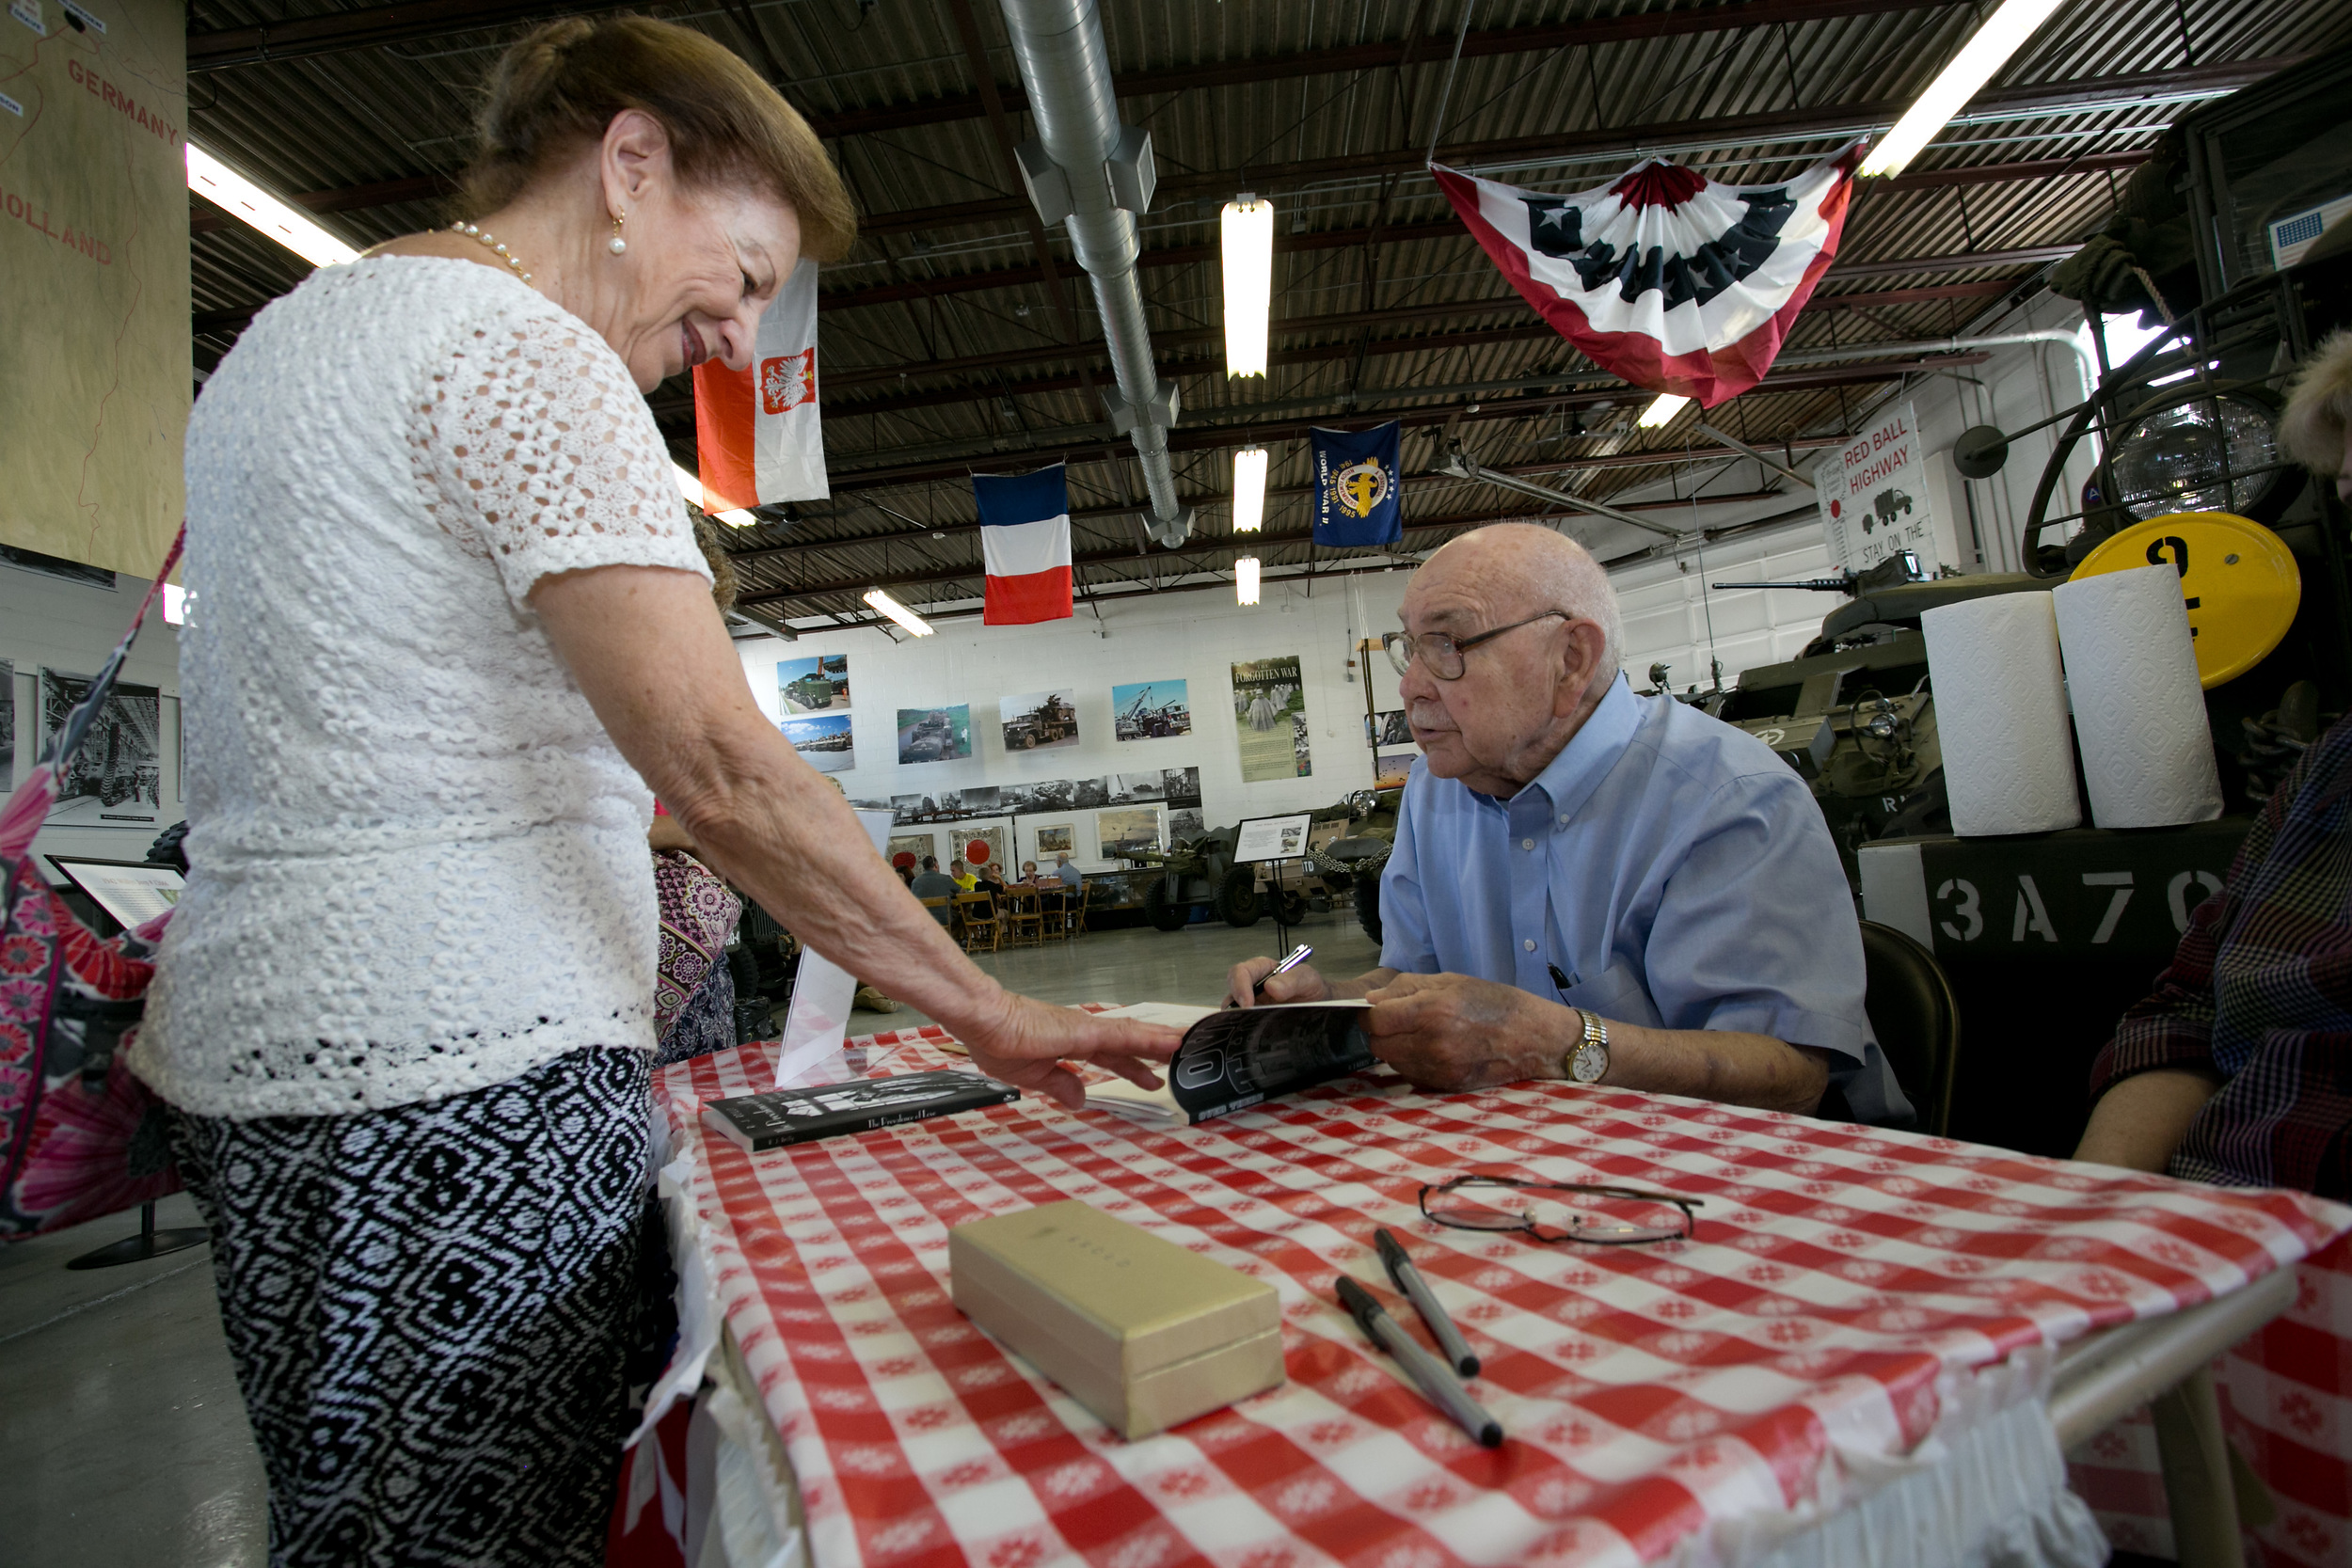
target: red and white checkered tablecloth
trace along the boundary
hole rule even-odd
[[[2105,1173],[1971,1145],[1639,1093],[1533,1084],[1472,1095],[1427,1097],[1385,1075],[1346,1080],[1199,1127],[1160,1133],[1036,1101],[751,1157],[700,1132],[700,1102],[770,1085],[774,1048],[754,1045],[665,1069],[656,1076],[722,1305],[798,1477],[818,1568],[974,1563],[1008,1568],[1081,1560],[1101,1565],[1627,1564],[1658,1560],[1695,1536],[1814,1514],[1850,1496],[1837,1455],[1907,1453],[1936,1427],[1961,1379],[2018,1351],[2198,1302],[2300,1258],[2352,1227],[2352,1212],[2283,1191],[2243,1192]],[[1155,1438],[1127,1445],[961,1316],[948,1296],[946,1229],[964,1221],[1074,1196],[1276,1285],[1283,1300],[1288,1385]],[[1581,1248],[1442,1229],[1419,1218],[1418,1187],[1472,1168],[1645,1186],[1704,1200],[1695,1242],[1664,1248]],[[1383,1224],[1403,1237],[1486,1363],[1472,1388],[1509,1433],[1501,1449],[1480,1449],[1422,1400],[1336,1304],[1334,1276],[1349,1272],[1420,1332],[1377,1263],[1371,1232]],[[873,1071],[969,1066],[928,1031],[873,1036]]]

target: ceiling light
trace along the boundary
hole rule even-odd
[[[1252,555],[1237,558],[1235,564],[1235,583],[1237,603],[1243,606],[1254,606],[1260,602],[1261,562]]]
[[[1645,429],[1658,429],[1668,425],[1693,400],[1686,396],[1661,393],[1655,397],[1637,420],[1638,427]]]
[[[1264,449],[1253,447],[1236,450],[1233,459],[1232,529],[1237,532],[1256,532],[1262,528],[1268,454]]]
[[[1275,214],[1273,204],[1245,192],[1221,209],[1221,237],[1227,368],[1228,377],[1266,374]]]
[[[873,588],[863,595],[864,602],[897,623],[914,636],[919,637],[931,635],[934,629],[927,621],[879,588]]]
[[[188,188],[269,238],[320,267],[357,260],[359,251],[319,226],[306,214],[230,168],[190,140],[185,147],[186,181]]]
[[[1943,129],[2058,8],[2060,0],[2004,0],[1865,160],[1859,171],[1864,177],[1897,174]]]

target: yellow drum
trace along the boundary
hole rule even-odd
[[[2173,564],[2181,577],[2202,688],[2210,689],[2247,673],[2269,654],[2284,637],[2299,607],[2300,573],[2291,550],[2276,533],[2244,517],[2220,512],[2169,514],[2132,526],[2099,544],[2073,572],[2075,578],[2153,564]]]

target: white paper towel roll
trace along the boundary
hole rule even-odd
[[[2052,593],[2094,823],[2102,829],[2153,827],[2215,819],[2223,803],[2188,620],[2176,567],[2164,563],[2079,578]]]
[[[1936,721],[1954,831],[1963,836],[2044,832],[2079,826],[2080,813],[2056,618],[2048,593],[2023,591],[1930,609],[1922,617],[1934,695]]]

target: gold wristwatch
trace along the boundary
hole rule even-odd
[[[1588,1085],[1599,1083],[1608,1072],[1610,1064],[1608,1034],[1605,1022],[1587,1009],[1578,1008],[1577,1012],[1581,1023],[1581,1039],[1565,1053],[1562,1062],[1564,1076],[1575,1083]]]

